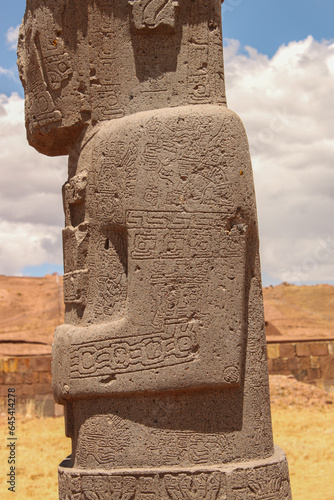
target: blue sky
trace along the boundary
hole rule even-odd
[[[271,57],[282,44],[287,44],[291,41],[304,39],[311,34],[315,40],[330,39],[334,38],[334,0],[225,0],[223,7],[223,32],[224,38],[231,38],[239,40],[241,47],[250,46]],[[15,0],[11,2],[0,0],[1,9],[0,28],[1,37],[0,52],[0,66],[13,70],[16,76],[16,82],[0,75],[0,91],[9,95],[13,90],[23,96],[22,88],[17,76],[15,52],[8,49],[6,42],[6,34],[8,29],[21,23],[25,8],[25,0]]]
[[[6,34],[11,27],[14,28],[21,23],[25,9],[26,0],[15,0],[11,2],[8,2],[4,0],[0,0],[1,11],[0,22],[0,66],[13,72],[15,80],[0,73],[0,93],[4,93],[9,96],[13,91],[18,92],[22,97],[23,95],[22,86],[19,81],[16,66],[16,51],[11,49],[8,44]]]
[[[249,45],[255,48],[260,52],[271,57],[282,44],[287,44],[293,40],[302,40],[311,34],[315,40],[330,39],[334,37],[334,0],[225,0],[223,7],[223,21],[224,37],[238,39],[242,46]]]
[[[334,131],[334,0],[225,0],[223,7],[223,23],[225,71],[229,106],[241,116],[248,135],[253,164],[259,219],[263,281],[265,285],[288,281],[294,283],[334,283]],[[0,274],[25,275],[39,275],[62,270],[61,229],[63,225],[61,187],[66,178],[66,158],[49,158],[38,154],[26,144],[23,111],[23,94],[16,67],[15,34],[24,14],[25,0],[0,1],[0,173],[2,181],[0,185]]]

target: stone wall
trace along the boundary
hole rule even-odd
[[[334,339],[330,339],[286,340],[267,340],[269,374],[293,375],[298,381],[313,383],[322,388],[330,392],[334,392]]]
[[[15,388],[15,393],[17,397],[16,404],[16,412],[19,413],[46,416],[53,416],[62,414],[63,407],[54,403],[51,385],[51,355],[42,355],[40,356],[31,356],[7,357],[0,359],[0,413],[6,413],[7,396],[9,388]]]

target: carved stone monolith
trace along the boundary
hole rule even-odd
[[[67,436],[72,438],[72,455],[59,466],[59,499],[164,500],[291,499],[287,462],[284,453],[273,445],[271,424],[255,197],[247,138],[241,120],[226,107],[221,32],[221,0],[29,0],[19,37],[19,68],[26,95],[26,126],[29,143],[46,155],[69,155],[69,176],[63,190],[65,226],[63,234],[65,323],[56,330],[53,348],[53,384],[56,401],[65,406]]]

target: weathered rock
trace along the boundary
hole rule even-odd
[[[291,499],[286,458],[281,450],[273,450],[255,200],[247,138],[240,119],[226,107],[223,71],[220,0],[58,0],[29,0],[20,35],[19,66],[26,93],[26,122],[29,143],[48,155],[69,154],[69,178],[64,187],[64,274],[65,324],[57,328],[53,350],[53,384],[56,401],[66,406],[66,427],[73,444],[72,458],[59,468],[60,499],[73,498],[85,493],[87,498],[124,499]]]

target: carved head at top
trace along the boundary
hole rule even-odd
[[[25,106],[27,137],[30,144],[42,153],[53,156],[67,154],[86,128],[104,120],[108,120],[148,109],[189,104],[224,103],[223,99],[218,96],[224,96],[220,19],[221,0],[27,0],[26,13],[19,33],[18,56],[19,73],[25,90],[26,101]]]
[[[20,29],[18,45],[18,64],[20,77],[25,90],[25,109],[27,136],[29,143],[42,153],[50,155],[58,155],[67,154],[70,147],[85,125],[85,112],[89,107],[86,85],[87,77],[87,61],[81,51],[80,36],[84,37],[87,22],[84,18],[84,7],[78,16],[73,9],[78,2],[74,0],[27,0],[26,12]],[[82,6],[87,3],[83,1]]]

